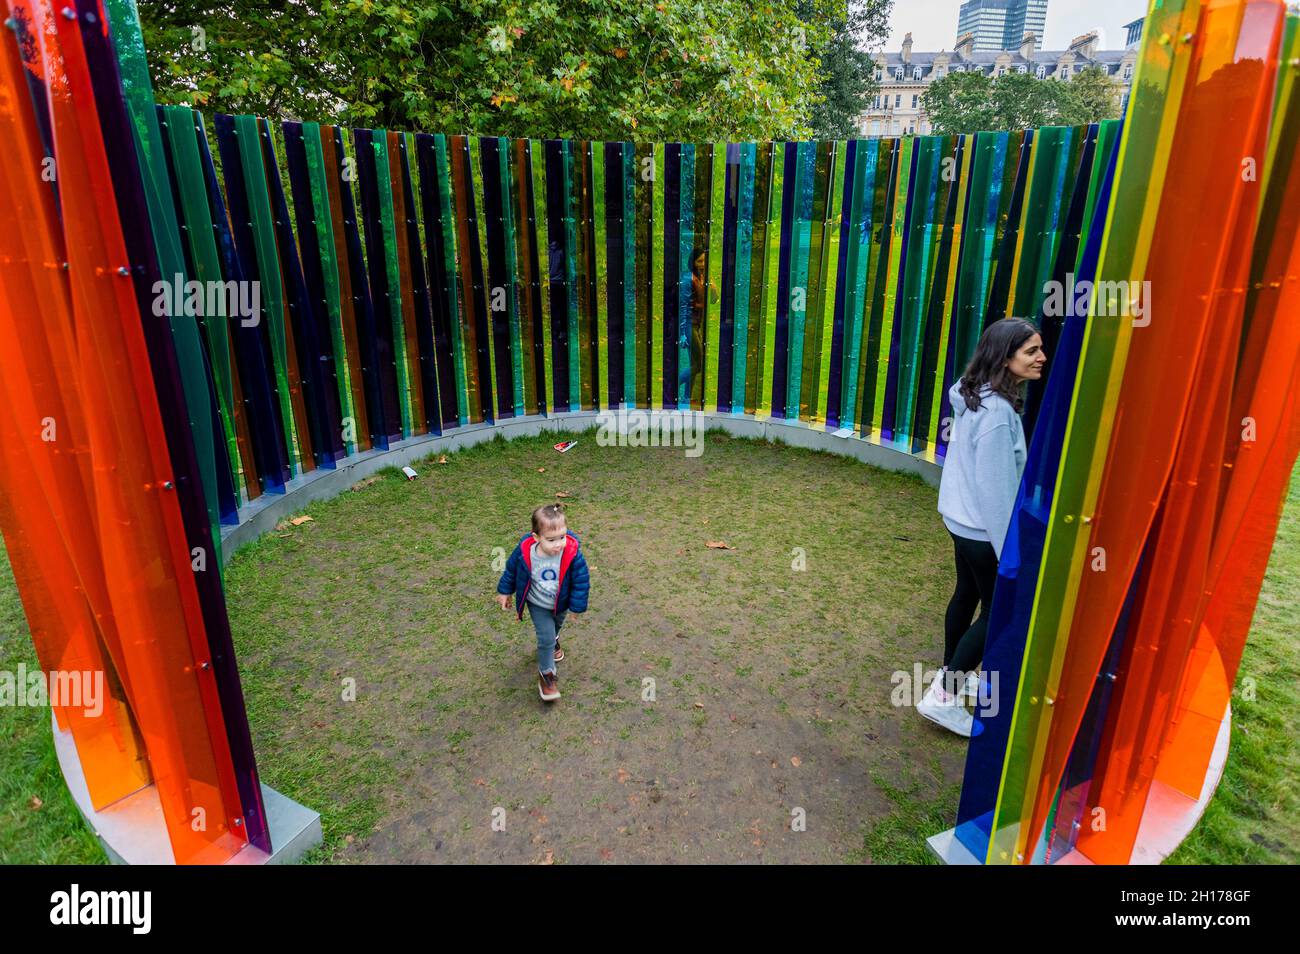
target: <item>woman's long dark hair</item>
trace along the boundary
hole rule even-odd
[[[973,411],[981,407],[980,391],[987,386],[1011,403],[1018,414],[1023,410],[1024,396],[1020,381],[1005,366],[1028,339],[1039,333],[1038,329],[1026,319],[1008,317],[994,322],[985,329],[960,381],[960,392],[968,408]]]

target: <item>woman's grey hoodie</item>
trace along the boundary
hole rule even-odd
[[[938,497],[938,510],[952,534],[970,539],[989,541],[1000,558],[1026,457],[1026,446],[1021,418],[1010,403],[987,386],[980,392],[981,407],[971,411],[961,394],[959,380],[948,391],[953,417]]]

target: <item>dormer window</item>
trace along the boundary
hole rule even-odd
[[[883,74],[882,70],[878,66],[874,72],[874,79],[877,83],[882,80]]]
[[[913,70],[913,80],[921,80],[923,72],[921,67],[915,67]]]
[[[1021,64],[1017,68],[1017,72],[1020,74],[1026,74],[1028,70],[1026,65]]]
[[[902,66],[896,68],[894,77],[896,82],[901,82],[903,79],[904,71]]]
[[[1123,68],[1122,75],[1123,79],[1127,81],[1131,79],[1133,75],[1133,64],[1126,64]]]
[[[1037,69],[1037,78],[1041,80],[1041,79],[1045,79],[1047,71],[1047,67],[1044,65],[1039,65]]]

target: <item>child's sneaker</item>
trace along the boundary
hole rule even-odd
[[[564,654],[557,639],[555,643],[554,654],[554,659],[556,662],[563,661],[564,657]]]
[[[971,738],[973,719],[971,713],[962,705],[959,697],[946,692],[943,687],[943,674],[940,672],[916,707],[918,712],[924,717],[963,737]]]
[[[558,700],[561,696],[558,687],[558,680],[556,674],[552,673],[539,674],[538,683],[539,694],[542,700],[548,702]]]

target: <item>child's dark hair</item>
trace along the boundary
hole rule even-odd
[[[532,514],[532,528],[534,533],[542,533],[544,529],[551,528],[562,522],[565,522],[565,515],[563,505],[558,503],[550,503],[535,509]]]

